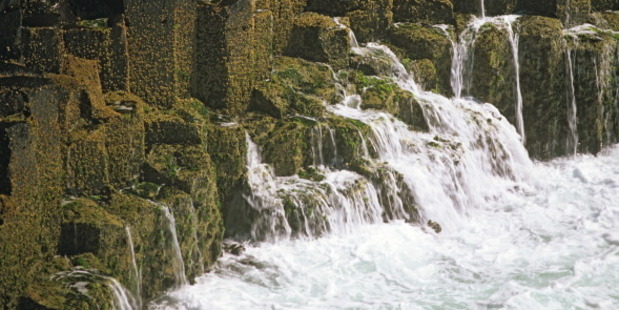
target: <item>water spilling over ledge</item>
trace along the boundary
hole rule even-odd
[[[0,160],[0,309],[144,309],[283,308],[287,309],[390,308],[503,308],[514,309],[619,308],[614,290],[618,238],[614,203],[617,197],[616,144],[619,139],[619,46],[617,1],[457,0],[427,0],[135,1],[23,0],[0,3]]]
[[[151,305],[151,309],[288,308],[300,309],[381,308],[429,308],[439,306],[444,309],[503,307],[521,308],[581,306],[611,306],[617,301],[611,292],[616,277],[603,275],[619,263],[612,230],[615,226],[613,201],[618,195],[619,170],[613,168],[618,150],[609,148],[600,158],[580,156],[544,164],[531,162],[515,128],[491,105],[457,97],[450,99],[421,89],[392,52],[386,46],[370,43],[363,47],[355,47],[353,52],[368,57],[377,57],[391,64],[382,73],[399,87],[413,94],[427,124],[428,132],[411,131],[410,126],[388,113],[360,108],[364,102],[359,94],[345,93],[341,103],[327,108],[330,113],[360,122],[370,129],[359,132],[363,142],[356,152],[366,163],[361,173],[341,169],[338,163],[334,134],[328,125],[316,125],[312,131],[312,156],[318,178],[277,177],[270,166],[262,162],[259,148],[247,134],[248,177],[247,210],[241,212],[243,218],[254,218],[249,240],[268,242],[249,246],[244,253],[227,254],[219,262],[214,273],[204,276],[196,285],[182,289]],[[597,294],[589,295],[586,282],[593,277],[602,277]],[[595,261],[596,267],[582,269],[586,261]],[[566,249],[573,241],[586,248]],[[589,203],[598,195],[604,196],[594,206]],[[607,171],[589,180],[590,172]],[[564,196],[574,188],[580,188],[573,196]],[[433,231],[435,222],[441,228]]]

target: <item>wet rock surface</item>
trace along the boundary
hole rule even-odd
[[[375,183],[386,205],[392,197],[384,181],[393,174],[360,159],[359,154],[377,155],[373,145],[363,145],[372,129],[360,122],[331,114],[331,106],[356,93],[360,109],[388,111],[416,132],[432,131],[423,103],[388,76],[394,66],[385,55],[352,54],[351,28],[362,45],[376,40],[389,45],[422,88],[452,97],[453,45],[474,15],[481,16],[480,0],[356,0],[166,1],[0,0],[0,233],[0,309],[95,309],[112,299],[106,285],[91,283],[91,300],[49,276],[73,270],[97,270],[97,276],[113,277],[134,296],[150,301],[179,283],[181,268],[190,281],[213,265],[223,250],[240,256],[243,245],[223,243],[224,231],[231,236],[248,234],[251,219],[262,215],[234,213],[247,207],[248,134],[256,143],[276,177],[300,178],[309,182],[327,182],[316,166],[322,165],[354,171]],[[595,153],[619,140],[618,57],[617,38],[619,2],[614,0],[566,1],[504,0],[485,2],[485,15],[523,13],[512,26],[517,35],[526,145],[533,158],[546,159],[578,152]],[[512,124],[516,124],[513,54],[505,30],[488,24],[481,27],[474,43],[470,95],[495,105]],[[299,208],[289,195],[281,195],[293,236],[303,236],[308,225],[317,236],[329,231],[318,201],[307,193],[298,196],[308,208]],[[415,201],[406,200],[404,209],[410,222],[423,224]],[[385,221],[399,218],[393,208],[381,215]],[[564,30],[586,22],[598,27],[569,31]],[[426,225],[439,234],[441,225],[431,220]],[[427,144],[438,149],[444,142],[439,138]],[[167,212],[176,219],[172,232]],[[357,191],[365,188],[362,182],[355,184]],[[178,252],[172,247],[176,235]],[[432,25],[447,24],[442,30]],[[410,190],[403,186],[403,198]]]

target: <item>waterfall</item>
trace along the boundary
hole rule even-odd
[[[520,82],[519,47],[519,37],[517,33],[513,31],[513,24],[519,16],[513,15],[501,17],[504,21],[505,28],[508,32],[509,36],[510,45],[512,49],[513,60],[515,69],[516,91],[516,106],[515,104],[516,125],[521,138],[523,144],[527,143],[526,142],[526,137],[523,114],[523,102],[521,89]]]
[[[335,161],[326,160],[331,156],[337,157],[336,135],[328,125],[317,122],[311,130],[311,145],[313,162],[318,173],[323,175],[323,180],[306,180],[297,176],[287,177],[276,177],[272,167],[261,160],[259,148],[247,134],[248,192],[244,196],[248,206],[246,210],[236,212],[252,219],[250,233],[253,240],[275,241],[298,237],[315,238],[327,232],[337,233],[350,231],[355,226],[393,220],[403,220],[416,223],[424,223],[429,220],[438,221],[445,231],[455,231],[457,222],[469,209],[488,207],[506,185],[526,178],[531,163],[514,127],[491,105],[458,98],[450,99],[421,89],[391,50],[383,45],[371,43],[354,49],[356,53],[366,56],[378,55],[392,64],[389,77],[401,88],[412,93],[423,109],[424,116],[430,128],[430,133],[412,131],[408,125],[385,112],[359,109],[360,94],[350,94],[339,104],[326,106],[330,113],[365,124],[370,129],[366,136],[359,133],[362,142],[357,155],[367,162],[366,171],[363,175],[339,168]]]
[[[485,5],[484,0],[480,0],[480,5],[481,17],[484,18],[486,17],[485,10]]]
[[[316,182],[295,177],[276,177],[271,166],[262,162],[258,147],[247,134],[248,184],[250,191],[244,197],[249,206],[250,210],[245,212],[254,218],[250,231],[253,240],[275,241],[288,239],[293,236],[304,237],[317,237],[327,232],[345,232],[350,230],[352,226],[367,223],[375,223],[381,220],[381,209],[376,188],[364,177],[356,173],[345,170],[334,170],[323,166],[315,168],[324,176],[324,180]],[[330,143],[331,137],[327,139],[326,143]]]
[[[570,132],[570,140],[567,147],[571,146],[572,154],[575,155],[577,154],[579,138],[578,136],[577,119],[577,106],[574,81],[574,63],[572,57],[572,48],[568,46],[566,50],[566,62],[568,77],[568,89],[569,93],[567,97],[568,103],[568,124]],[[577,38],[573,41],[577,46]],[[578,48],[576,47],[574,51]]]
[[[134,279],[136,287],[135,288],[135,296],[137,297],[136,301],[139,309],[142,305],[142,300],[141,296],[142,292],[142,279],[141,274],[138,268],[136,259],[134,243],[133,241],[130,226],[125,227],[127,235],[131,256],[132,262],[132,266],[134,273]]]
[[[356,36],[353,31],[352,31],[345,25],[341,23],[341,18],[339,17],[334,17],[333,19],[336,24],[342,29],[344,29],[347,31],[349,39],[349,43],[351,48],[358,48],[359,46]]]
[[[278,195],[278,184],[276,183],[275,174],[272,167],[262,163],[258,146],[253,142],[248,134],[246,134],[247,152],[246,159],[247,161],[249,193],[245,194],[244,198],[251,208],[260,215],[257,218],[251,225],[251,238],[259,240],[276,241],[282,238],[288,238],[291,233],[291,229],[288,223],[285,219],[285,213],[282,199]]]
[[[141,306],[126,288],[123,286],[114,278],[100,274],[97,270],[84,269],[80,267],[76,267],[69,271],[60,272],[54,275],[51,279],[65,281],[72,284],[69,287],[84,295],[88,296],[88,283],[101,283],[105,284],[114,297],[114,308],[120,310],[136,310],[141,308]]]
[[[172,213],[168,207],[162,204],[158,204],[163,212],[165,218],[167,222],[168,229],[171,235],[171,247],[175,280],[175,286],[180,287],[187,284],[188,282],[186,278],[184,261],[182,255],[180,246],[177,235],[176,226],[176,222],[174,217]]]
[[[474,18],[460,36],[458,45],[456,44],[444,27],[440,27],[444,32],[452,43],[453,48],[452,55],[451,82],[452,89],[456,98],[461,98],[469,93],[472,83],[472,75],[474,60],[472,51],[473,51],[477,37],[482,26],[487,23],[491,23],[507,31],[514,64],[516,97],[515,105],[516,127],[521,137],[522,144],[526,144],[526,137],[523,113],[523,101],[520,82],[519,47],[519,37],[513,28],[513,23],[520,17],[517,15],[508,15],[489,18]]]

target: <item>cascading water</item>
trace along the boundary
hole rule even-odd
[[[564,30],[567,47],[566,58],[568,82],[568,121],[570,132],[569,146],[574,154],[579,150],[586,150],[592,146],[587,140],[590,135],[583,135],[584,147],[578,148],[580,143],[579,130],[591,130],[585,121],[583,128],[579,128],[577,121],[579,113],[587,114],[593,113],[600,119],[606,120],[596,125],[596,130],[601,130],[601,137],[604,144],[609,144],[616,141],[615,135],[611,125],[613,116],[619,111],[617,103],[619,99],[617,89],[614,85],[617,81],[616,64],[619,57],[619,51],[615,44],[615,39],[619,34],[619,32],[608,29],[601,29],[590,24],[584,24]],[[589,84],[595,84],[595,96],[577,96],[575,84],[583,85],[585,78]],[[588,45],[592,40],[598,43],[599,49],[593,49]],[[592,55],[589,63],[583,63],[588,55]],[[590,71],[595,74],[593,78],[587,75]],[[585,111],[578,111],[581,107]],[[592,64],[593,68],[589,68]]]
[[[170,242],[173,261],[174,274],[175,278],[175,287],[177,288],[188,284],[186,277],[185,270],[185,266],[181,251],[180,245],[178,240],[176,228],[176,222],[174,217],[172,213],[168,207],[162,204],[158,204],[162,211],[165,217],[171,238]]]
[[[388,78],[401,88],[411,92],[422,108],[430,132],[413,132],[408,125],[389,114],[374,110],[360,110],[360,94],[349,94],[341,103],[327,107],[332,114],[364,124],[370,130],[361,137],[366,142],[359,155],[371,171],[362,175],[339,168],[328,160],[337,148],[335,135],[329,126],[317,123],[312,132],[313,161],[323,180],[308,180],[297,177],[277,177],[270,166],[262,162],[259,148],[247,135],[249,192],[245,197],[252,215],[252,239],[272,241],[251,246],[240,256],[224,255],[213,273],[198,279],[198,284],[174,292],[151,309],[477,309],[499,308],[516,309],[617,308],[619,299],[614,289],[619,277],[613,270],[619,267],[618,206],[614,203],[619,197],[619,148],[609,149],[598,157],[580,156],[544,164],[531,162],[516,130],[493,106],[458,97],[450,99],[421,89],[390,50],[383,45],[370,44],[353,49],[356,53],[390,60],[392,65]],[[443,230],[438,236],[423,225],[428,219],[440,223]]]
[[[456,98],[460,98],[468,94],[472,84],[472,75],[474,59],[472,54],[476,40],[483,25],[491,23],[503,29],[507,32],[512,54],[514,66],[514,75],[516,95],[515,105],[516,125],[519,134],[521,135],[522,143],[526,143],[526,137],[524,125],[523,110],[523,101],[520,82],[519,44],[519,37],[513,28],[513,24],[520,17],[517,15],[507,15],[488,18],[474,18],[460,36],[459,43],[456,44],[444,27],[440,27],[445,33],[452,43],[453,49],[452,53],[451,86]]]
[[[574,155],[577,154],[579,138],[578,137],[577,112],[577,106],[574,81],[574,63],[573,59],[572,54],[577,48],[572,48],[568,46],[566,50],[566,62],[568,77],[568,89],[569,93],[567,97],[568,101],[568,124],[570,132],[570,140],[568,144],[572,151],[570,152]],[[573,43],[577,46],[578,42],[576,38]]]
[[[142,297],[141,299],[142,291],[142,280],[141,273],[138,268],[136,259],[134,243],[133,240],[130,227],[125,227],[127,233],[128,243],[131,255],[132,262],[132,266],[134,273],[135,289],[135,293],[138,309],[142,308]]]
[[[72,270],[58,273],[53,278],[54,280],[61,281],[68,283],[72,289],[74,289],[79,293],[88,296],[89,291],[88,286],[89,284],[102,283],[107,287],[114,297],[112,306],[118,310],[136,310],[141,308],[141,304],[132,296],[130,292],[115,279],[101,274],[96,270],[92,270],[84,269],[80,267],[77,267]]]

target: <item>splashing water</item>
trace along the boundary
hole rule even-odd
[[[605,151],[601,156],[579,156],[536,165],[530,182],[515,185],[493,201],[492,206],[471,210],[466,220],[457,222],[457,230],[435,235],[401,222],[363,226],[346,235],[332,235],[312,241],[297,240],[251,247],[240,257],[225,255],[214,272],[199,279],[198,284],[173,293],[169,302],[152,309],[466,309],[616,309],[619,305],[619,296],[615,289],[619,279],[619,219],[619,208],[615,202],[619,199],[619,147]]]
[[[567,97],[568,101],[568,124],[570,132],[570,140],[568,145],[570,145],[572,150],[571,155],[576,155],[577,154],[579,139],[578,135],[577,112],[578,112],[576,98],[574,81],[574,63],[572,55],[573,50],[574,52],[578,48],[573,48],[568,47],[566,50],[566,61],[568,77],[568,86],[569,93]],[[577,45],[578,41],[575,39],[573,44]]]
[[[188,284],[185,272],[185,266],[181,251],[176,229],[176,222],[174,217],[172,213],[168,207],[158,202],[157,204],[163,212],[168,225],[168,228],[171,235],[171,248],[173,260],[173,264],[175,280],[175,287],[177,288]]]
[[[113,304],[114,309],[123,310],[135,310],[140,309],[141,305],[137,301],[126,288],[121,285],[115,278],[109,277],[101,274],[96,270],[84,269],[80,267],[76,267],[71,270],[57,273],[52,278],[55,280],[71,283],[70,287],[83,295],[89,296],[88,283],[102,283],[106,285],[114,297]]]
[[[520,80],[519,41],[518,33],[514,31],[513,25],[520,15],[505,15],[488,18],[474,18],[460,36],[458,44],[454,41],[444,27],[440,27],[452,43],[453,49],[452,53],[451,86],[456,98],[460,98],[468,93],[472,85],[472,77],[474,60],[472,52],[477,38],[483,25],[491,23],[503,29],[507,32],[512,54],[514,66],[514,75],[516,94],[515,109],[516,123],[516,127],[521,137],[522,143],[526,144],[526,138],[523,113],[523,101]]]
[[[499,308],[516,309],[617,308],[619,297],[613,289],[619,278],[615,271],[619,266],[619,210],[615,202],[619,196],[619,148],[606,150],[600,157],[582,156],[545,163],[532,164],[515,128],[490,104],[482,104],[459,97],[449,99],[421,89],[392,52],[385,46],[371,43],[354,49],[355,53],[390,60],[392,67],[387,77],[403,89],[412,93],[422,110],[430,132],[413,132],[407,124],[385,112],[359,109],[360,94],[348,94],[342,103],[326,107],[332,114],[362,123],[369,128],[358,156],[363,157],[372,171],[369,175],[339,169],[327,160],[333,153],[330,127],[323,125],[314,126],[312,144],[314,162],[325,178],[318,182],[297,177],[276,177],[271,166],[262,162],[259,148],[247,135],[249,192],[245,197],[252,215],[252,239],[271,241],[247,246],[247,251],[239,256],[225,254],[213,272],[198,279],[198,283],[171,293],[150,309],[478,309]],[[444,230],[438,235],[423,225],[428,220],[439,222]]]

